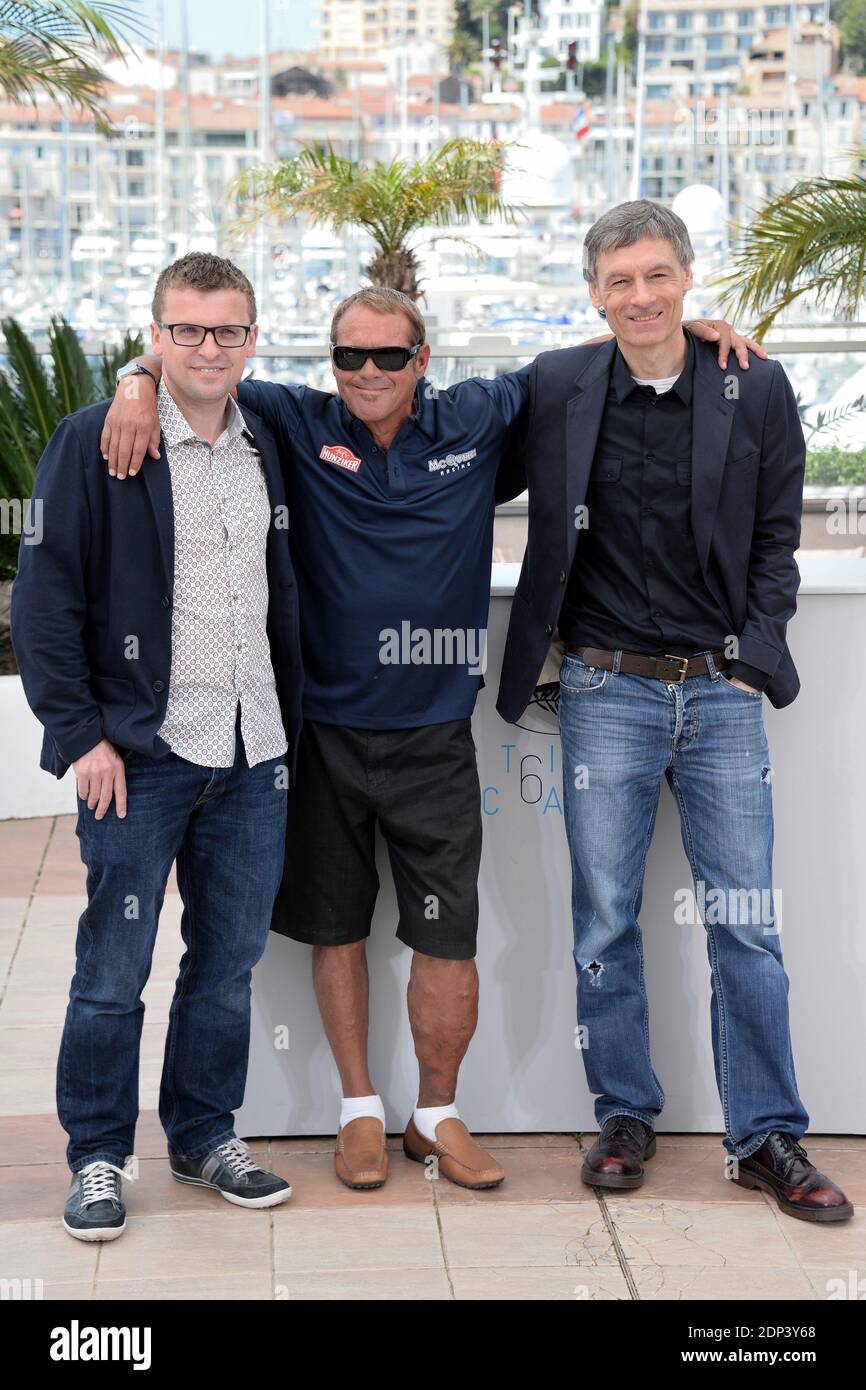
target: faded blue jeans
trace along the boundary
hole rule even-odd
[[[712,984],[711,1025],[716,1078],[724,1117],[726,1151],[744,1158],[759,1148],[772,1130],[801,1137],[809,1121],[797,1091],[789,1028],[787,975],[783,966],[772,887],[773,814],[772,773],[763,721],[763,696],[734,687],[722,672],[687,678],[681,685],[590,667],[568,652],[561,667],[561,723],[565,817],[573,874],[572,897],[579,1025],[586,1030],[582,1054],[599,1126],[612,1114],[632,1114],[652,1127],[664,1104],[664,1093],[651,1063],[641,930],[638,923],[646,862],[664,776],[677,802],[683,843],[693,876],[694,898],[680,904],[705,929]]]
[[[74,974],[57,1065],[57,1113],[69,1137],[66,1156],[73,1173],[99,1158],[121,1166],[133,1151],[138,1108],[139,1049],[145,1008],[140,996],[149,976],[158,920],[172,863],[176,860],[178,888],[183,902],[181,930],[185,946],[170,1010],[158,1109],[172,1157],[198,1158],[234,1135],[234,1112],[243,1102],[249,1049],[251,971],[265,949],[284,856],[287,795],[284,759],[270,759],[249,769],[238,732],[235,764],[229,768],[202,767],[172,754],[158,761],[133,751],[126,756],[127,818],[117,818],[113,801],[101,822],[79,797],[77,833],[87,873],[88,904],[79,921]]]

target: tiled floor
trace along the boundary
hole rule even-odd
[[[210,1193],[179,1185],[168,1174],[163,1137],[155,1110],[165,1024],[179,952],[177,893],[169,894],[147,991],[141,1070],[142,1117],[136,1144],[141,1177],[125,1186],[130,1226],[121,1241],[89,1246],[67,1237],[58,1220],[68,1184],[64,1135],[54,1114],[54,1067],[72,966],[76,919],[83,904],[84,877],[72,818],[0,822],[0,1279],[39,1280],[44,1298],[217,1299],[459,1299],[626,1300],[827,1299],[830,1292],[853,1285],[866,1263],[866,1218],[859,1208],[853,1221],[830,1228],[786,1219],[769,1199],[724,1182],[719,1135],[662,1135],[641,1190],[600,1198],[578,1180],[581,1152],[594,1137],[564,1134],[488,1136],[485,1141],[508,1171],[502,1188],[477,1194],[426,1179],[423,1168],[405,1161],[395,1138],[390,1181],[380,1191],[351,1193],[332,1174],[332,1138],[260,1140],[251,1145],[265,1165],[292,1178],[293,1200],[272,1212],[242,1211]],[[815,1157],[866,1211],[866,1137],[818,1136],[806,1140]]]

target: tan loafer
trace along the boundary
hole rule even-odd
[[[389,1160],[386,1147],[384,1127],[376,1117],[362,1116],[352,1121],[338,1132],[335,1154],[335,1169],[337,1177],[351,1189],[373,1189],[383,1186],[388,1174]]]
[[[422,1136],[411,1118],[404,1135],[403,1150],[408,1159],[422,1163],[433,1154],[438,1160],[438,1172],[459,1186],[472,1189],[485,1189],[495,1187],[503,1181],[505,1173],[492,1157],[477,1144],[462,1121],[454,1117],[439,1122],[436,1128],[436,1142],[432,1143]]]

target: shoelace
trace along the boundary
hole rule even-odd
[[[243,1176],[251,1172],[259,1171],[257,1166],[251,1159],[246,1145],[240,1139],[235,1138],[218,1147],[217,1151],[226,1164],[236,1176]]]
[[[777,1142],[789,1160],[789,1169],[792,1165],[796,1158],[800,1158],[808,1164],[809,1162],[806,1150],[801,1145],[785,1132],[777,1132]]]
[[[617,1116],[617,1122],[606,1135],[606,1139],[610,1139],[622,1129],[631,1137],[640,1143],[644,1137],[643,1129],[640,1126],[640,1122],[629,1116]]]
[[[81,1182],[81,1207],[85,1208],[102,1200],[120,1201],[120,1186],[119,1179],[135,1180],[134,1159],[131,1154],[126,1160],[123,1170],[106,1161],[97,1161],[80,1170]]]

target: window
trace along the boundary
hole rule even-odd
[[[681,30],[692,28],[692,14],[689,12],[681,11],[676,14],[676,27]]]

